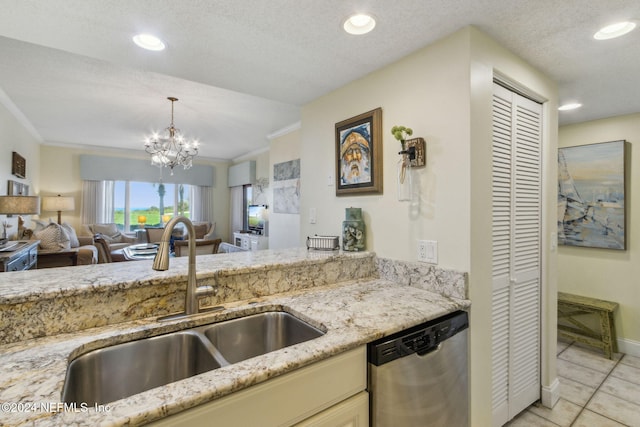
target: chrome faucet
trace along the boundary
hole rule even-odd
[[[205,297],[214,293],[214,288],[210,286],[204,286],[198,287],[196,283],[196,277],[195,264],[196,252],[195,231],[192,222],[185,217],[178,216],[171,219],[166,225],[153,264],[153,270],[162,271],[168,270],[169,266],[170,246],[170,241],[171,235],[177,223],[182,223],[187,227],[188,237],[188,278],[185,302],[185,315],[197,314],[199,310],[199,298]]]

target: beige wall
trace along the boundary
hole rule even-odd
[[[40,172],[39,168],[40,158],[40,148],[38,139],[21,125],[12,112],[5,107],[4,103],[11,105],[0,89],[0,191],[0,195],[7,195],[8,189],[8,180],[16,181],[29,186],[29,195],[39,195]],[[26,160],[26,178],[19,178],[11,174],[12,152],[16,151]],[[15,215],[7,219],[5,215],[0,215],[0,222],[7,220],[11,227],[6,230],[9,237],[16,235],[18,219]],[[25,216],[25,226],[30,227],[29,216]]]
[[[379,256],[416,261],[417,239],[438,240],[440,266],[468,271],[469,267],[469,122],[469,96],[468,41],[463,33],[458,33],[348,85],[303,107],[301,138],[301,237],[316,235],[340,235],[341,224],[345,217],[345,207],[362,207],[366,226],[367,249],[375,251]],[[382,107],[383,195],[335,197],[335,123],[378,107]],[[414,179],[420,187],[420,197],[412,203],[398,201],[396,189],[396,166],[400,145],[389,132],[395,124],[413,128],[415,137],[424,137],[427,147],[427,166],[414,171]],[[317,211],[317,224],[309,224],[309,211],[313,207]]]
[[[640,214],[640,168],[640,151],[635,146],[640,140],[640,113],[561,127],[559,131],[559,146],[564,147],[619,140],[629,141],[627,165],[626,221],[627,231],[627,249],[623,251],[565,246],[559,246],[558,271],[558,290],[614,301],[621,304],[615,316],[616,327],[621,351],[640,356],[640,285],[637,280],[640,275],[640,228],[635,217]]]
[[[303,107],[301,138],[301,237],[316,234],[339,234],[346,206],[363,208],[367,229],[367,248],[384,257],[415,261],[417,239],[438,240],[439,266],[470,272],[471,324],[471,418],[474,426],[491,426],[491,356],[490,352],[491,310],[491,106],[494,72],[501,73],[545,98],[544,193],[544,220],[555,226],[556,185],[557,105],[556,87],[550,80],[474,28],[469,26],[395,63],[354,82]],[[380,195],[336,197],[334,184],[328,185],[327,177],[335,173],[334,123],[377,107],[383,110],[384,193]],[[411,203],[397,201],[395,178],[399,144],[389,133],[393,125],[404,125],[414,128],[414,136],[424,137],[427,144],[427,167],[414,172],[419,186],[420,198]],[[555,379],[555,252],[547,251],[549,230],[544,228],[543,311],[543,386],[550,388]],[[317,210],[317,223],[313,225],[308,222],[310,207]]]
[[[101,155],[115,157],[149,159],[144,153],[125,152],[110,150],[89,150],[81,148],[75,148],[47,145],[41,145],[41,154],[40,170],[41,178],[41,195],[51,195],[60,194],[64,196],[74,196],[76,200],[76,212],[63,213],[63,220],[77,228],[81,225],[80,214],[82,191],[82,182],[80,176],[80,156],[84,154]],[[215,173],[214,180],[213,220],[216,224],[216,234],[225,240],[229,238],[228,216],[229,208],[229,191],[227,185],[227,171],[228,167],[226,163],[199,161],[195,163],[213,165]],[[57,214],[53,212],[41,212],[41,218],[55,218]]]
[[[300,214],[275,213],[270,208],[269,217],[269,249],[276,249],[296,247],[302,246],[302,239],[300,233]],[[271,191],[271,200],[273,200],[273,165],[276,164],[300,158],[300,143],[301,133],[299,128],[293,131],[272,139],[270,147],[270,169],[269,176]]]

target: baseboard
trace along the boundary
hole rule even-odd
[[[637,357],[640,357],[640,342],[627,339],[617,339],[618,348],[618,352]]]
[[[541,401],[542,405],[548,408],[553,408],[558,401],[560,397],[560,381],[556,377],[549,386],[542,386],[541,395]]]

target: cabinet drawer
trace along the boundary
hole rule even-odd
[[[36,264],[37,260],[38,252],[37,248],[33,248],[29,250],[29,268],[34,265]]]
[[[30,261],[30,256],[28,251],[17,258],[7,263],[6,271],[19,271],[24,270],[29,268],[31,264]],[[37,251],[36,256],[37,258]]]

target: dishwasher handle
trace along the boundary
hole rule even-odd
[[[426,329],[418,333],[406,336],[396,341],[398,348],[400,354],[404,356],[409,354],[416,353],[421,356],[430,352],[437,348],[438,344],[436,341],[436,335],[432,329]]]
[[[417,355],[422,357],[432,353],[434,353],[440,350],[442,346],[442,342],[438,344],[424,349],[416,352]]]

